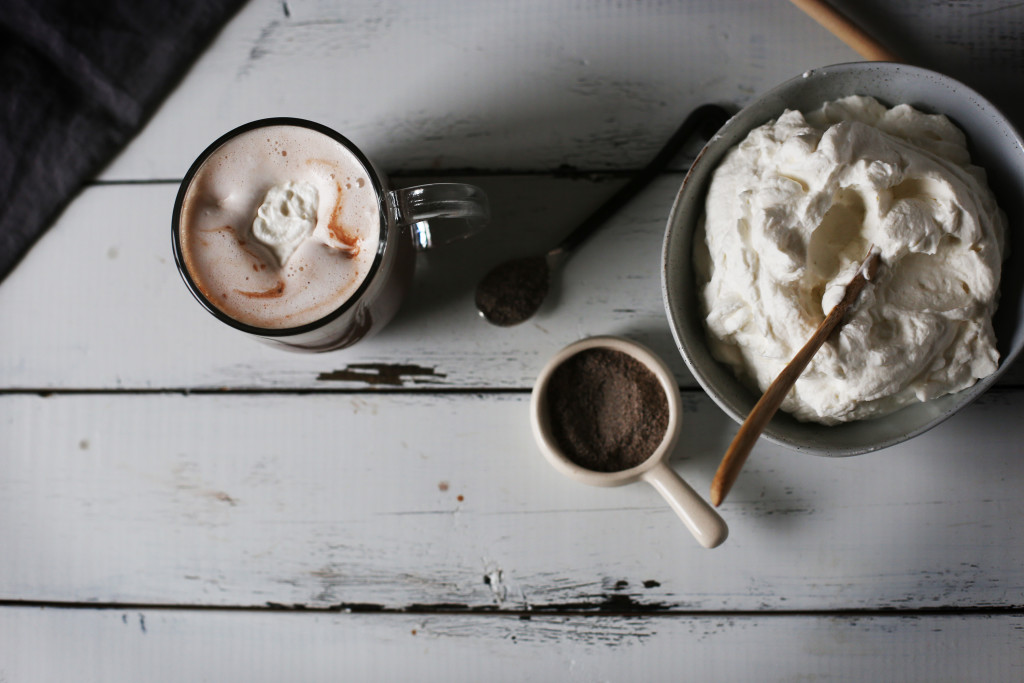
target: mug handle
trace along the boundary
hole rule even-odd
[[[700,544],[707,548],[713,548],[723,543],[728,535],[728,528],[725,522],[715,510],[690,487],[673,469],[663,462],[658,462],[652,469],[648,470],[641,476],[658,491],[669,504]]]
[[[476,186],[460,183],[436,183],[393,190],[389,194],[398,224],[410,226],[415,249],[422,250],[448,243],[470,236],[486,225],[490,218],[489,202],[485,192]]]

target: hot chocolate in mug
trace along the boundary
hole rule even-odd
[[[194,297],[219,320],[257,339],[292,350],[325,351],[347,347],[379,330],[393,317],[409,287],[415,264],[415,252],[464,237],[484,226],[490,217],[487,196],[477,187],[459,183],[440,183],[393,190],[358,148],[336,131],[314,122],[292,118],[271,118],[251,122],[232,130],[211,144],[194,162],[180,186],[172,213],[172,241],[177,268]]]

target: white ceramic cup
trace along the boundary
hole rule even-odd
[[[643,480],[650,484],[662,495],[700,544],[707,548],[713,548],[724,542],[728,534],[727,525],[717,512],[703,499],[667,464],[681,433],[682,419],[681,399],[675,379],[665,364],[651,351],[638,343],[619,337],[599,336],[583,339],[567,346],[553,356],[543,368],[533,388],[531,400],[531,424],[533,433],[542,453],[558,472],[583,483],[596,486],[617,486]],[[624,470],[609,472],[600,472],[581,467],[563,453],[553,436],[550,423],[547,390],[552,375],[559,366],[575,354],[591,348],[602,348],[625,353],[640,362],[654,374],[663,389],[668,405],[668,424],[662,441],[650,456],[640,464]]]

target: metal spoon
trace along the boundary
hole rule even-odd
[[[551,273],[563,264],[570,252],[655,178],[697,133],[708,139],[728,120],[729,114],[721,107],[709,104],[700,106],[691,113],[650,163],[609,199],[591,214],[557,246],[544,254],[506,261],[493,269],[480,281],[476,293],[476,306],[484,318],[495,325],[510,326],[523,322],[532,316],[542,304],[550,287]]]

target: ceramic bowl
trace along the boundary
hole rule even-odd
[[[786,109],[810,111],[828,101],[851,95],[870,95],[890,107],[904,102],[928,113],[943,113],[966,133],[972,162],[986,170],[990,186],[1009,221],[1009,255],[1003,266],[999,306],[994,321],[1001,361],[996,373],[962,392],[906,407],[887,416],[832,426],[801,422],[780,411],[763,434],[771,441],[804,452],[829,456],[855,455],[894,445],[934,427],[974,400],[999,378],[1024,347],[1024,312],[1021,295],[1024,282],[1024,164],[1024,144],[1011,123],[988,101],[960,82],[933,71],[896,63],[864,62],[830,66],[806,72],[765,93],[730,119],[699,154],[679,190],[668,221],[662,255],[662,285],[664,302],[675,341],[688,368],[712,399],[737,422],[742,422],[760,396],[736,378],[730,369],[713,358],[707,344],[692,259],[695,228],[704,210],[704,199],[712,173],[728,150],[735,146],[754,128],[780,116]]]

